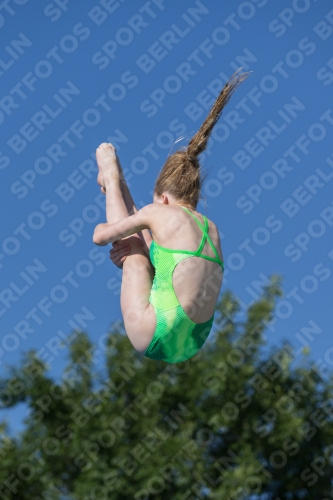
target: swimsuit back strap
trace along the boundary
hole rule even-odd
[[[204,222],[205,226],[203,227],[200,222],[186,207],[182,206],[181,206],[186,212],[190,214],[193,219],[194,219],[200,228],[203,232],[203,234],[201,242],[199,247],[196,253],[201,253],[207,240],[211,247],[216,257],[220,263],[222,262],[216,249],[208,233],[208,222],[207,218],[203,215]]]
[[[208,220],[203,215],[205,227],[203,227],[195,216],[193,216],[195,219],[200,228],[203,232],[202,238],[198,249],[196,253],[202,254],[201,253],[202,251],[206,242],[208,235]]]

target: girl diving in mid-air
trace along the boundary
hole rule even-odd
[[[107,223],[96,225],[92,241],[99,246],[114,243],[110,255],[112,262],[123,269],[121,292],[121,308],[126,332],[131,343],[138,352],[151,359],[175,363],[187,360],[196,354],[205,342],[211,330],[218,298],[222,283],[224,266],[218,230],[215,224],[196,211],[202,185],[201,167],[198,156],[204,151],[213,128],[232,94],[248,74],[236,72],[224,86],[200,129],[190,141],[186,149],[177,151],[168,157],[155,183],[153,203],[137,210],[128,188],[114,147],[108,143],[101,144],[95,152],[99,171],[97,181],[106,197],[106,213]]]

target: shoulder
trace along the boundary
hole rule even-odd
[[[170,235],[175,233],[182,225],[182,220],[180,216],[180,211],[183,212],[178,207],[174,207],[170,205],[161,203],[154,203],[147,205],[138,211],[133,217],[135,217],[138,225],[148,227],[155,236],[161,237],[162,234],[170,238]]]
[[[159,204],[153,203],[145,206],[132,216],[135,220],[135,223],[138,225],[153,229],[154,225],[159,219],[161,214],[161,210]]]
[[[136,215],[139,217],[146,218],[152,218],[160,216],[162,216],[165,214],[170,214],[171,212],[170,205],[168,205],[161,203],[152,203],[145,206],[138,211]]]
[[[207,218],[208,223],[209,233],[216,235],[218,238],[219,236],[219,232],[218,228],[215,223],[211,220]]]
[[[214,236],[219,243],[220,243],[220,231],[217,225],[213,221],[208,219],[209,229],[209,234]]]
[[[223,238],[223,234],[220,231],[217,225],[211,220],[207,218],[208,222],[208,233],[211,238],[217,249],[220,253],[220,257],[223,262],[223,257],[221,239],[221,235]]]
[[[156,216],[157,212],[157,205],[156,203],[152,203],[145,206],[139,210],[138,211],[135,215],[136,218],[147,222],[151,220]]]

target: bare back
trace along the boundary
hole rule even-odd
[[[186,314],[196,323],[202,323],[209,320],[213,314],[221,287],[223,275],[221,265],[215,262],[196,256],[191,256],[178,264],[173,274],[173,285],[175,293]],[[202,231],[194,219],[180,206],[168,204],[154,204],[156,208],[151,226],[153,238],[158,245],[173,250],[197,251],[203,235]],[[219,235],[216,225],[208,219],[208,233],[222,261],[223,259]],[[207,239],[201,254],[216,258],[215,254]],[[193,210],[189,210],[199,221],[204,227],[203,215]]]

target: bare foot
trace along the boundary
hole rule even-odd
[[[98,171],[97,182],[100,187],[101,187],[101,192],[104,194],[106,194],[106,186],[105,186],[103,174],[99,165],[97,161]]]
[[[108,143],[103,143],[96,149],[96,157],[98,169],[97,183],[101,186],[101,190],[105,195],[106,191],[106,183],[110,180],[115,177],[115,180],[119,179],[118,171],[117,166],[115,149],[112,144]]]
[[[106,194],[106,188],[104,184],[104,181],[102,173],[99,172],[97,178],[97,183],[99,184],[101,188],[101,192],[104,194]]]
[[[111,143],[103,143],[96,149],[96,156],[98,168],[98,172],[97,183],[101,186],[101,190],[105,195],[106,191],[106,183],[114,181],[124,181],[124,177],[120,163],[119,159],[116,154],[116,150]]]

